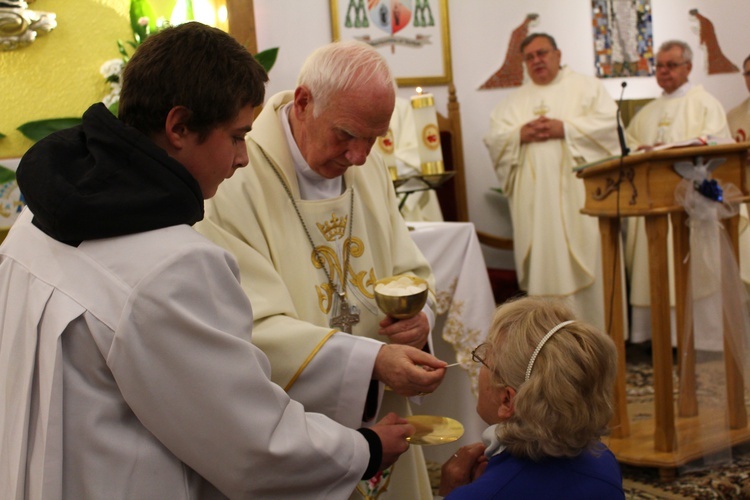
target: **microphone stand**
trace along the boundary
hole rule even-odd
[[[621,85],[622,88],[620,97],[618,101],[616,120],[618,137],[621,150],[621,157],[625,158],[624,157],[628,155],[630,151],[626,144],[624,132],[624,129],[621,122],[621,108],[625,89],[627,85],[627,82],[623,81]]]

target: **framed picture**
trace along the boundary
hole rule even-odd
[[[355,39],[366,42],[381,52],[388,62],[399,86],[413,86],[447,84],[452,81],[448,11],[447,0],[330,0],[332,35],[333,41]]]

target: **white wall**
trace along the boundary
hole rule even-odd
[[[490,110],[511,90],[499,89],[478,91],[478,87],[502,65],[511,31],[523,21],[527,13],[538,13],[539,18],[532,31],[546,32],[555,37],[562,52],[563,63],[580,73],[594,75],[590,0],[528,0],[521,2],[506,0],[448,0],[453,76],[461,109],[470,217],[478,229],[500,236],[512,236],[505,200],[487,188],[498,184],[482,140],[488,128]],[[691,81],[703,85],[720,100],[728,111],[748,95],[741,74],[707,75],[705,51],[700,48],[697,24],[688,13],[693,7],[713,22],[723,53],[739,67],[750,51],[750,0],[652,0],[654,45],[675,37],[688,42],[695,52]],[[298,70],[307,55],[315,48],[331,41],[330,0],[254,0],[258,48],[280,47],[278,61],[270,74],[268,95],[294,87]],[[656,97],[660,91],[654,78],[627,78],[626,98]],[[510,252],[484,250],[489,265],[498,267],[513,268]],[[447,86],[428,88],[436,97],[438,110],[446,110]],[[622,79],[604,79],[603,83],[615,100],[620,95]],[[413,88],[401,88],[398,93],[406,98],[414,93]],[[439,0],[431,0],[433,8],[437,8]]]

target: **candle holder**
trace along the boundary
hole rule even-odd
[[[438,160],[440,161],[426,162],[421,164],[421,171],[423,175],[428,175],[441,174],[445,172],[444,167],[443,160]]]
[[[418,176],[422,182],[423,182],[431,189],[436,189],[440,187],[449,180],[455,175],[455,171],[436,173]]]
[[[397,178],[392,178],[392,182],[395,190],[401,186],[407,182],[414,177],[395,177]]]

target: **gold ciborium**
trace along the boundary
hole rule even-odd
[[[381,311],[390,317],[401,320],[410,318],[418,314],[423,308],[426,302],[428,294],[428,283],[420,278],[408,275],[398,275],[381,279],[375,282],[374,291],[376,302]]]

